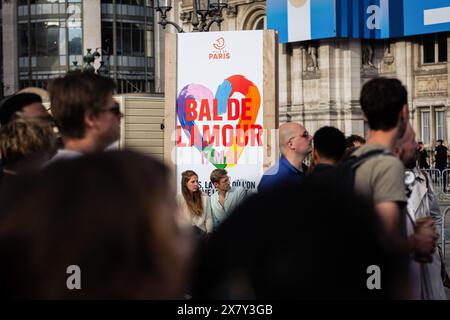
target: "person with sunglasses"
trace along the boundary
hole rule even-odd
[[[279,129],[279,144],[281,155],[279,162],[267,170],[263,176],[258,186],[258,192],[264,192],[275,188],[286,183],[291,184],[295,184],[299,182],[303,179],[308,168],[303,162],[308,155],[312,150],[312,137],[304,127],[298,123],[290,122],[281,125]]]
[[[60,159],[71,158],[83,155],[102,151],[119,139],[120,135],[120,120],[122,116],[120,106],[113,97],[115,86],[114,80],[91,73],[71,72],[64,76],[53,80],[50,86],[50,91],[51,111],[59,126],[64,145],[49,162],[50,163]]]

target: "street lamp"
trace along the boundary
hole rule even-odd
[[[84,57],[83,55],[83,60],[85,64],[83,68],[83,72],[94,73],[96,72],[95,67],[90,63],[94,63],[95,59],[95,57],[93,53],[91,53],[92,49],[88,48],[87,51],[87,53]]]
[[[193,13],[191,21],[193,27],[193,31],[208,32],[213,23],[217,23],[219,26],[223,22],[222,13],[223,9],[228,7],[227,0],[193,0]],[[156,5],[155,10],[160,13],[160,20],[158,23],[165,29],[167,24],[173,25],[179,33],[184,32],[183,28],[174,22],[167,20],[167,14],[172,8],[172,0],[156,0]],[[212,18],[208,23],[208,17]]]
[[[93,65],[96,60],[101,58],[103,53],[104,54],[108,54],[108,52],[107,52],[101,48],[96,48],[94,52],[92,54],[92,49],[88,47],[87,51],[87,55],[83,56],[84,65],[82,69],[83,72],[94,73],[98,74],[102,76],[108,76],[108,70],[106,66],[105,65],[104,61],[100,61],[100,66],[97,68]],[[77,61],[73,61],[73,65],[72,70],[75,71],[79,70],[78,68]]]

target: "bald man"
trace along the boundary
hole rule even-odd
[[[301,124],[290,122],[280,126],[279,131],[279,144],[281,155],[279,162],[275,165],[267,170],[263,176],[258,186],[258,192],[264,192],[277,187],[283,184],[292,184],[300,182],[303,178],[308,168],[303,162],[306,157],[312,151],[312,137]]]

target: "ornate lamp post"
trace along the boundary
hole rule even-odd
[[[208,32],[213,23],[217,23],[219,26],[223,22],[222,13],[223,9],[228,8],[227,0],[193,0],[193,15],[191,19],[191,23],[193,27],[193,31],[204,32]],[[167,20],[167,14],[172,8],[172,0],[156,0],[155,10],[160,13],[160,19],[158,23],[165,29],[167,24],[173,25],[179,33],[184,32],[183,28],[174,22]],[[208,16],[211,19],[208,21]],[[200,15],[200,21],[198,20]]]
[[[108,76],[109,72],[107,67],[105,65],[104,61],[100,61],[100,66],[97,68],[93,65],[96,60],[101,58],[103,53],[104,54],[108,54],[108,52],[107,52],[101,48],[96,48],[94,52],[92,54],[92,49],[88,47],[87,51],[87,55],[83,56],[84,66],[80,69],[77,61],[72,61],[73,65],[71,68],[72,71],[81,71],[91,73],[95,73],[104,76]]]
[[[95,73],[95,67],[90,63],[94,63],[95,59],[95,57],[93,53],[91,53],[92,49],[88,48],[87,50],[87,54],[83,57],[83,60],[85,64],[83,68],[83,72],[86,72]]]

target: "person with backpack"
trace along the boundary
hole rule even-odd
[[[405,133],[408,123],[407,90],[399,80],[380,77],[371,80],[363,86],[360,97],[360,105],[369,125],[369,130],[367,143],[356,150],[351,156],[358,157],[376,151],[380,153],[369,157],[355,169],[354,180],[354,190],[358,193],[372,202],[376,213],[381,219],[383,227],[381,231],[384,239],[390,248],[404,257],[404,263],[408,265],[408,258],[410,254],[431,255],[435,249],[436,243],[436,237],[433,224],[423,224],[421,229],[408,236],[406,232],[405,217],[407,200],[404,183],[404,167],[401,161],[391,154],[397,142]],[[408,284],[408,274],[398,281]],[[412,288],[408,289],[411,298],[417,299]],[[398,292],[399,296],[403,296],[405,292]]]

